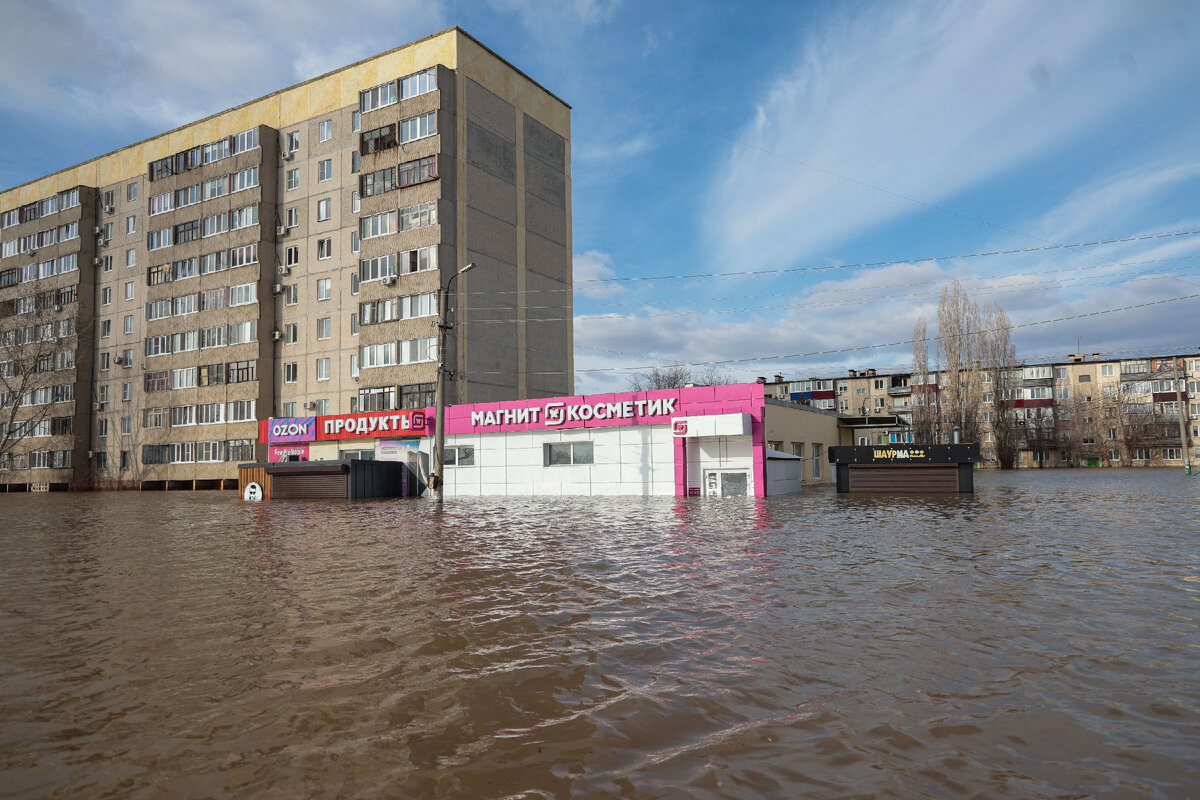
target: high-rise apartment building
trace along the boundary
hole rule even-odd
[[[213,485],[236,478],[236,462],[261,458],[257,419],[429,406],[432,402],[437,368],[436,292],[467,262],[477,266],[454,282],[450,303],[455,324],[447,344],[448,403],[469,403],[568,395],[573,392],[570,138],[570,107],[458,28],[451,29],[0,193],[0,425],[0,485]]]

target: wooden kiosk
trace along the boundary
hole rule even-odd
[[[835,465],[837,492],[843,493],[973,493],[973,466],[981,460],[979,443],[936,445],[903,444],[872,446],[844,446],[828,448],[829,461]]]

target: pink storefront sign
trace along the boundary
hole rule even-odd
[[[309,444],[289,443],[291,444],[273,444],[268,446],[268,463],[278,463],[292,460],[309,461]]]

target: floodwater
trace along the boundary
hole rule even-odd
[[[774,499],[451,499],[441,513],[424,501],[242,503],[232,492],[0,495],[0,796],[18,798],[1200,798],[1200,481],[1174,469],[979,473],[974,497],[839,496],[826,488]]]

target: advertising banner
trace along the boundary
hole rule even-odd
[[[310,442],[316,439],[316,417],[308,417],[274,418],[267,420],[266,433],[266,443]]]
[[[273,444],[268,447],[268,463],[278,463],[292,460],[309,461],[309,445],[305,443],[303,444]]]

